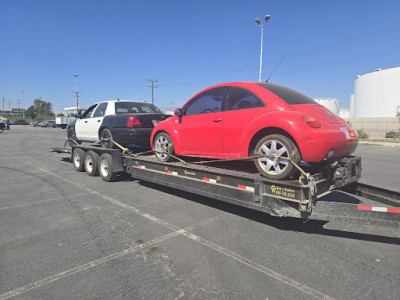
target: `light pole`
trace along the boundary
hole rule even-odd
[[[78,96],[79,98],[78,94],[77,83],[78,74],[74,74],[76,86],[75,92],[76,98],[76,109],[78,114],[79,114],[78,103]]]
[[[266,26],[269,19],[270,19],[270,15],[265,15],[264,20],[265,20],[265,24],[261,24],[261,23],[259,18],[255,18],[255,21],[261,29],[261,43],[260,60],[259,78],[260,83],[261,82],[262,68],[262,63],[263,45],[263,32],[264,26]]]

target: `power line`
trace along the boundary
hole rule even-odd
[[[152,88],[152,103],[154,106],[154,88],[158,88],[158,86],[156,86],[155,87],[154,82],[158,82],[158,80],[147,79],[148,82],[151,82],[151,86],[147,86]]]

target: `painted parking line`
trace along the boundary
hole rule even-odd
[[[33,289],[38,288],[60,279],[104,263],[109,261],[134,252],[138,250],[161,242],[181,234],[219,253],[237,261],[270,277],[282,283],[292,287],[317,299],[335,299],[307,286],[299,282],[255,262],[240,255],[193,234],[189,233],[189,231],[199,226],[194,225],[186,229],[182,229],[158,218],[150,215],[124,203],[84,186],[78,183],[53,173],[45,169],[36,166],[32,166],[44,172],[52,175],[63,181],[67,182],[87,191],[97,195],[101,198],[120,207],[122,207],[158,224],[171,230],[171,233],[135,247],[116,253],[64,272],[60,273],[11,291],[4,294],[0,295],[0,300],[7,299],[24,293]],[[211,222],[219,217],[218,216],[198,224],[203,224]],[[21,163],[30,164],[21,160]]]

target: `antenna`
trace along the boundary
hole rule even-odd
[[[270,79],[272,75],[282,62],[286,57],[286,54],[284,54],[284,55],[278,63],[274,69],[271,73],[266,81],[267,82],[269,82],[269,78]]]

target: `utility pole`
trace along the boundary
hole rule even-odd
[[[152,88],[152,103],[154,106],[154,88],[158,88],[158,86],[154,86],[154,82],[158,82],[158,80],[147,79],[148,82],[151,82],[151,86],[147,86]]]
[[[78,74],[74,74],[76,86],[75,87],[76,103],[76,108],[78,115],[79,113],[79,108],[78,103],[79,93],[81,92],[78,92],[78,87],[77,80]]]
[[[3,106],[2,104],[3,109],[2,110],[2,114],[5,115],[5,110],[4,112],[5,108],[4,103],[5,100],[3,96],[2,101]]]
[[[11,117],[11,101],[10,100],[8,101],[9,107],[9,113]]]
[[[20,104],[22,100],[18,99],[16,99],[18,107],[18,115],[20,111]]]
[[[24,108],[24,90],[20,91],[22,92],[22,100],[23,114],[23,118],[25,121]]]

